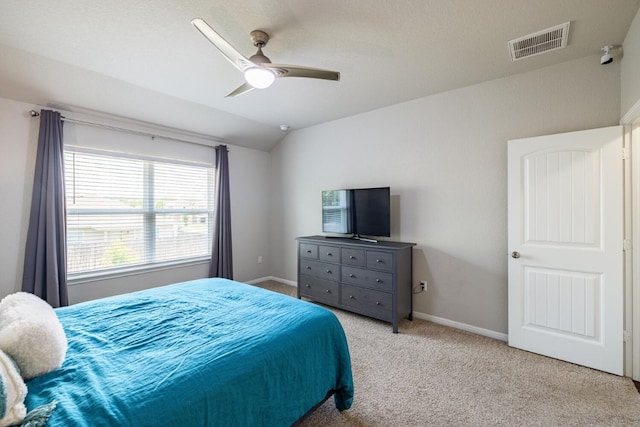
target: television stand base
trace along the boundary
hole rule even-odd
[[[347,236],[340,236],[330,235],[322,236],[328,239],[347,239],[364,241],[372,243],[378,243],[379,241],[375,239],[371,238],[362,237],[358,235],[354,234],[355,235]]]
[[[363,237],[356,235],[352,236],[352,239],[364,241],[372,243],[378,243],[378,240],[370,238]]]

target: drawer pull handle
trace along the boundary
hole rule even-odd
[[[305,285],[306,288],[310,288],[310,285],[308,284]]]
[[[326,273],[331,274],[332,274],[331,270],[326,270]]]
[[[328,256],[332,256],[332,253],[328,252],[325,254]]]
[[[328,288],[325,292],[328,294],[332,293],[331,292]]]
[[[311,250],[307,250],[306,253],[310,253],[309,254],[313,252]]]
[[[355,256],[352,255],[348,258],[352,259],[355,259]]]
[[[380,259],[376,259],[376,263],[381,263],[382,261]]]
[[[377,278],[379,279],[376,279],[377,284],[378,283],[381,283],[381,279]]]
[[[354,274],[349,274],[350,279],[351,278],[354,278],[355,277]]]
[[[353,295],[350,295],[349,298],[351,299],[355,299]]]
[[[380,306],[382,304],[378,301],[377,300],[376,305]]]
[[[306,266],[306,269],[311,270],[311,266]]]

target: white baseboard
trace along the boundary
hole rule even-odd
[[[486,329],[439,317],[413,311],[413,317],[424,320],[462,330],[479,335],[484,336],[506,342],[508,341],[508,335],[506,334]]]
[[[255,284],[266,281],[276,281],[290,286],[297,287],[297,282],[280,278],[273,276],[269,276],[247,281],[246,282],[246,283],[251,284]]]
[[[412,316],[415,318],[424,320],[472,333],[506,342],[508,341],[508,335],[506,334],[486,329],[439,317],[414,311]],[[284,279],[272,276],[269,276],[246,282],[250,284],[254,284],[270,280],[275,281],[295,287],[297,287],[297,283],[294,281]]]

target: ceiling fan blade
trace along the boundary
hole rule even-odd
[[[221,36],[215,31],[201,18],[194,18],[191,22],[202,35],[206,38],[237,68],[242,71],[248,67],[255,65],[239,52]]]
[[[245,83],[240,86],[226,96],[227,97],[233,97],[241,95],[254,89],[254,87],[250,85],[251,84],[245,82]]]
[[[339,81],[340,77],[340,73],[339,72],[309,67],[289,65],[265,63],[259,65],[272,69],[276,72],[277,77],[300,77],[321,79]]]

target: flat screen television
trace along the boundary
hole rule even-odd
[[[385,187],[372,188],[331,190],[322,191],[322,231],[326,233],[351,234],[355,239],[364,236],[390,237],[390,187]]]

